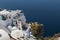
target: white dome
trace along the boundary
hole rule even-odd
[[[60,40],[60,37],[58,37],[58,40]]]
[[[20,30],[14,30],[11,32],[11,36],[16,39],[22,37],[23,37],[23,32]]]
[[[12,26],[8,26],[8,28],[11,32],[12,29]]]
[[[8,33],[1,29],[0,30],[0,40],[10,40],[10,38],[8,34]]]

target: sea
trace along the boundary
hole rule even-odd
[[[42,36],[53,36],[55,34],[60,32],[60,0],[0,0],[0,8],[3,9],[11,10],[15,10],[19,9],[23,11],[26,17],[27,21],[32,22],[38,22],[44,24],[44,35]]]

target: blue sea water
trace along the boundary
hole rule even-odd
[[[24,11],[22,12],[24,12],[27,19],[27,21],[32,21],[32,22],[36,21],[40,23],[44,24],[44,36],[51,36],[56,33],[59,33],[60,31],[60,0],[0,0],[0,8],[5,9],[13,9],[11,10],[20,9]]]

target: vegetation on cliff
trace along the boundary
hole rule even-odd
[[[43,24],[41,24],[36,22],[32,22],[30,23],[31,25],[31,29],[32,33],[37,39],[38,40],[58,40],[59,36],[60,38],[60,33],[54,34],[53,36],[47,37],[43,37],[44,29]]]
[[[39,40],[43,40],[43,32],[44,32],[43,28],[43,24],[40,24],[36,22],[32,23],[31,24],[31,29],[32,27],[31,31],[32,29],[32,34]]]

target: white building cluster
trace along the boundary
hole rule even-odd
[[[1,10],[0,13],[0,40],[12,40],[12,38],[16,40],[36,40],[36,39],[31,33],[31,29],[30,24],[28,24],[26,23],[26,19],[24,15],[25,14],[20,11],[22,10],[9,10],[3,9],[5,10]],[[25,30],[22,28],[25,27]],[[27,28],[27,26],[28,26],[28,27]]]

